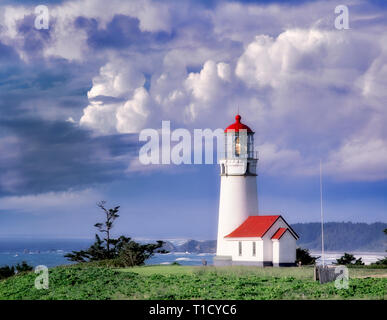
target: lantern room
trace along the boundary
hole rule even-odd
[[[254,149],[254,132],[246,125],[241,122],[241,117],[238,113],[235,118],[236,121],[225,129],[225,159],[244,158],[255,158]]]

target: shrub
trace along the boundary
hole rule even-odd
[[[297,248],[296,251],[296,263],[302,262],[301,263],[302,265],[306,265],[315,264],[315,261],[319,258],[315,257],[312,257],[310,254],[308,249]]]
[[[9,267],[10,266],[5,266],[0,268],[0,279],[4,279],[13,276],[15,273],[15,268],[13,266]]]
[[[22,261],[22,262],[20,265],[19,263],[15,266],[8,266],[0,267],[0,280],[3,279],[13,276],[15,273],[32,271],[33,269],[33,267],[29,265],[28,265],[26,261]]]
[[[348,265],[352,264],[357,265],[364,265],[364,263],[362,260],[362,258],[356,259],[353,255],[348,253],[344,253],[344,255],[338,259],[336,259],[336,263],[334,264],[341,265]]]
[[[385,266],[387,267],[387,257],[382,258],[384,259],[380,259],[374,263],[370,264],[372,265]]]

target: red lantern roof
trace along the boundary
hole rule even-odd
[[[253,133],[253,132],[249,127],[242,123],[241,122],[241,117],[238,113],[235,118],[236,122],[227,127],[225,130],[226,133],[230,131],[231,132],[239,132],[239,130],[247,130],[248,133]]]

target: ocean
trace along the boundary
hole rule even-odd
[[[10,238],[0,238],[0,267],[6,265],[13,265],[25,261],[31,266],[43,265],[50,267],[61,265],[72,264],[63,256],[73,250],[79,250],[88,248],[93,241],[88,239],[44,239]],[[203,258],[208,264],[212,264],[214,254],[208,253],[202,253],[198,254],[182,252],[174,252],[166,254],[157,254],[146,261],[146,264],[168,264],[176,262],[182,265],[202,265]]]
[[[63,255],[74,250],[86,249],[92,242],[92,240],[86,239],[49,239],[5,238],[0,238],[0,267],[6,265],[15,265],[24,261],[33,266],[44,265],[50,268],[60,265],[72,264]],[[201,266],[204,259],[208,265],[212,265],[215,254],[209,253],[172,252],[167,254],[157,254],[145,262],[149,265],[162,264],[169,264],[176,262],[182,265]],[[351,252],[357,258],[362,257],[363,262],[369,264],[378,260],[387,255],[385,252]],[[330,264],[336,261],[345,252],[325,252],[325,263]],[[321,256],[320,252],[311,251],[312,256]],[[316,261],[321,264],[321,258]]]

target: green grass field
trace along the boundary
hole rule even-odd
[[[308,267],[298,268],[265,268],[243,267],[225,267],[221,268],[209,267],[161,266],[148,266],[123,269],[115,269],[83,265],[58,267],[50,269],[50,286],[48,290],[38,290],[34,288],[35,274],[31,273],[22,274],[0,281],[0,299],[169,299],[300,299],[387,299],[387,284],[386,269],[349,269],[350,276],[349,289],[336,289],[333,282],[322,285],[313,281],[313,268]]]
[[[263,268],[243,266],[223,267],[215,267],[209,266],[204,268],[196,266],[181,266],[159,265],[154,265],[150,266],[145,266],[122,269],[116,269],[123,272],[134,272],[143,275],[161,274],[165,275],[172,274],[191,274],[205,271],[208,272],[216,272],[220,274],[230,274],[243,275],[252,274],[263,277],[281,277],[290,276],[299,279],[311,279],[313,276],[313,267],[309,266],[300,268],[298,267],[274,268],[270,267]],[[387,269],[349,268],[349,276],[353,278],[371,275],[387,275]]]

